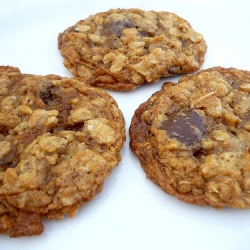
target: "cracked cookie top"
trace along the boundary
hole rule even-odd
[[[125,129],[124,118],[115,101],[106,91],[86,86],[84,82],[73,79],[63,78],[55,75],[41,76],[22,74],[17,68],[9,67],[0,67],[0,233],[8,233],[12,237],[27,235],[39,234],[43,231],[42,218],[56,219],[61,218],[67,213],[71,218],[82,205],[92,199],[101,191],[104,181],[110,174],[113,167],[117,165],[121,159],[120,151],[125,140]]]
[[[122,91],[135,89],[144,83],[149,83],[157,81],[162,77],[193,72],[199,69],[204,61],[204,57],[207,47],[202,35],[196,32],[187,21],[173,13],[167,12],[145,11],[138,9],[113,9],[106,12],[98,13],[78,22],[73,26],[60,33],[58,39],[58,46],[64,59],[64,65],[71,71],[74,76],[80,77],[88,84],[105,88]]]
[[[195,74],[182,77],[177,84],[167,82],[163,85],[162,89],[154,94],[136,110],[130,126],[131,148],[138,158],[149,179],[159,186],[165,191],[176,196],[183,201],[200,205],[210,205],[216,208],[221,208],[225,206],[241,209],[250,207],[250,99],[249,95],[250,89],[250,72],[231,68],[214,67]]]

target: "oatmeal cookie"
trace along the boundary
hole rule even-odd
[[[138,9],[113,9],[106,12],[98,13],[78,22],[73,26],[60,33],[58,39],[58,46],[64,59],[64,65],[71,71],[74,76],[81,77],[87,84],[120,91],[132,90],[145,83],[151,83],[157,81],[162,77],[167,77],[175,75],[193,72],[199,69],[204,61],[204,57],[207,47],[202,35],[196,32],[187,21],[173,13],[166,12],[146,11]]]
[[[203,206],[209,205],[218,209],[226,206],[241,209],[250,208],[250,157],[249,153],[250,147],[250,72],[231,68],[214,67],[195,74],[185,76],[179,80],[178,84],[166,82],[160,91],[156,92],[145,102],[141,104],[135,112],[130,127],[130,147],[137,157],[146,173],[147,177],[166,192],[175,196],[183,201]]]
[[[102,189],[105,180],[121,159],[120,151],[125,140],[125,125],[123,116],[115,101],[106,91],[86,86],[84,82],[74,79],[62,78],[56,75],[40,76],[28,74],[22,74],[17,68],[1,66],[0,71],[0,233],[6,233],[13,237],[41,234],[44,228],[42,222],[42,218],[55,219],[62,219],[66,213],[70,218],[74,216],[80,207],[95,197]]]

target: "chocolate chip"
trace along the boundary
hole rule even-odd
[[[204,121],[204,119],[194,111],[192,110],[184,110],[177,113],[174,113],[167,116],[167,120],[163,121],[159,129],[165,130],[171,138],[173,138],[186,145],[187,146],[192,146],[200,142],[204,134],[206,129]]]

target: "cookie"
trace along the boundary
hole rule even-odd
[[[250,147],[250,72],[231,68],[215,67],[182,77],[177,84],[166,82],[160,91],[156,92],[145,102],[140,105],[135,112],[129,129],[130,137],[130,147],[138,158],[142,167],[146,173],[147,177],[166,192],[175,196],[182,201],[202,206],[209,205],[218,209],[225,207],[232,207],[238,209],[250,208],[250,157],[249,153]]]
[[[84,82],[74,79],[64,78],[54,75],[42,76],[23,74],[17,68],[1,66],[0,71],[0,233],[5,233],[13,237],[42,234],[44,227],[41,219],[63,219],[65,214],[72,218],[80,207],[95,197],[102,189],[105,180],[111,173],[113,167],[117,166],[121,158],[120,152],[125,140],[125,129],[124,118],[115,101],[106,91],[86,86]]]
[[[58,35],[58,47],[64,59],[64,66],[69,69],[74,76],[82,78],[87,84],[104,88],[120,91],[132,90],[145,83],[150,83],[158,81],[162,77],[167,77],[175,75],[193,72],[199,69],[204,61],[204,57],[207,47],[202,35],[196,32],[187,21],[173,13],[167,12],[145,11],[138,9],[112,9],[106,12],[98,13],[78,22]]]

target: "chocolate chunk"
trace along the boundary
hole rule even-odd
[[[177,139],[180,142],[186,145],[187,146],[191,146],[195,144],[200,142],[204,134],[206,129],[204,121],[205,120],[194,111],[192,110],[185,110],[177,113],[175,113],[168,115],[167,120],[163,121],[159,129],[165,130],[171,138]]]

